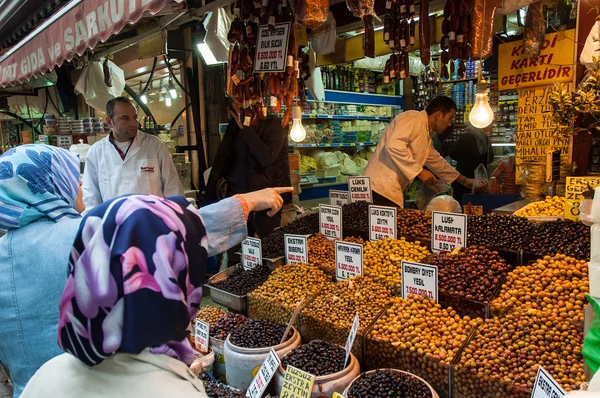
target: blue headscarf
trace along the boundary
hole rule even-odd
[[[71,218],[80,217],[75,208],[75,203],[78,195],[79,161],[76,155],[66,150],[57,147],[46,145],[33,144],[20,146],[10,149],[0,157],[0,229],[5,230],[20,228],[43,217],[47,217],[56,222],[64,217]]]

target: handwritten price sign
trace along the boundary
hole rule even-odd
[[[438,270],[437,266],[410,262],[406,261],[402,261],[402,292],[403,298],[407,298],[410,294],[427,296],[437,302],[438,300]]]
[[[260,368],[249,387],[246,394],[246,398],[257,398],[261,397],[268,385],[276,371],[280,363],[280,360],[277,355],[273,349],[271,349],[269,354],[263,363]]]
[[[437,252],[444,250],[447,251],[452,251],[456,248],[466,247],[467,241],[467,216],[463,214],[438,212],[432,212],[432,251]]]
[[[244,269],[247,270],[252,269],[262,264],[262,253],[261,240],[253,238],[246,238],[242,243],[242,264]]]
[[[331,239],[342,239],[342,208],[338,206],[324,205],[320,203],[319,208],[320,232],[327,237]]]
[[[369,208],[369,222],[370,240],[374,241],[386,238],[396,239],[397,233],[397,212],[396,208],[392,207],[375,206],[371,205]]]

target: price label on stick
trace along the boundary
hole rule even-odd
[[[254,238],[246,238],[242,243],[242,264],[244,269],[247,270],[252,269],[262,264],[262,253],[261,240]]]
[[[372,195],[370,183],[370,177],[361,176],[359,177],[348,177],[348,184],[350,195],[350,202],[353,203],[361,201],[372,203]]]
[[[307,240],[307,236],[302,235],[298,235],[284,234],[285,251],[286,259],[286,264],[303,263],[308,263],[308,255]]]
[[[355,338],[359,328],[359,316],[357,311],[352,325],[350,331],[345,347],[345,358],[344,367],[347,366],[348,362]]]
[[[330,190],[329,193],[330,205],[338,206],[342,206],[350,203],[349,196],[349,192],[347,191],[335,190]]]
[[[196,319],[196,322],[194,332],[194,336],[196,349],[203,353],[207,353],[209,349],[210,328],[209,324],[200,320]]]
[[[269,354],[254,377],[246,393],[246,398],[257,398],[261,397],[279,366],[280,360],[274,350],[272,348]]]
[[[374,241],[386,238],[396,239],[397,233],[397,209],[393,207],[386,207],[370,205],[369,208],[369,230],[370,240]]]
[[[281,398],[310,398],[311,396],[313,386],[316,376],[303,371],[288,364],[286,370],[280,395],[278,396]]]
[[[336,274],[337,280],[347,279],[352,276],[363,276],[363,246],[360,244],[351,243],[340,241],[335,241],[336,249]]]
[[[437,266],[410,262],[406,261],[402,261],[402,297],[406,298],[411,294],[420,295],[424,295],[438,302],[438,270]]]
[[[532,393],[531,398],[556,398],[561,397],[566,395],[566,393],[552,377],[540,366],[538,370]]]
[[[319,206],[319,216],[320,232],[328,238],[331,239],[342,239],[342,208],[338,206],[334,206],[321,204]]]
[[[437,252],[444,250],[447,251],[452,251],[456,248],[466,247],[467,241],[467,216],[463,214],[438,212],[432,212],[432,251]]]

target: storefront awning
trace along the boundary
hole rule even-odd
[[[0,58],[0,86],[5,87],[11,85],[20,84],[31,78],[47,72],[76,56],[81,56],[87,49],[92,49],[100,42],[104,42],[113,34],[119,33],[128,24],[134,24],[140,20],[144,13],[157,14],[170,2],[180,2],[184,0],[74,0],[69,3],[56,14],[8,52]]]

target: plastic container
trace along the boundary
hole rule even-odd
[[[235,312],[246,314],[247,312],[248,295],[241,296],[210,286],[212,284],[225,280],[238,269],[242,267],[240,263],[237,265],[226,269],[209,278],[207,286],[210,290],[210,295],[213,302],[222,305]]]
[[[349,365],[342,371],[328,375],[316,377],[311,394],[311,398],[331,397],[335,391],[341,394],[348,386],[348,385],[360,375],[360,367],[358,361],[355,356],[351,353]],[[285,374],[285,371],[281,364],[273,378],[274,390],[276,393],[281,391]]]
[[[225,342],[224,350],[227,384],[242,391],[246,391],[272,348],[280,358],[301,344],[301,337],[297,330],[292,327],[292,334],[290,338],[283,343],[272,347],[258,348],[245,348],[237,346],[231,343],[229,336]]]
[[[224,352],[224,347],[225,341],[210,337],[210,347],[214,354],[213,372],[216,376],[221,378],[226,376],[226,370]]]
[[[424,380],[420,377],[411,373],[400,370],[394,369],[388,369],[395,372],[407,374],[420,380],[427,385],[431,393],[431,398],[439,398],[438,394],[436,392],[431,385]],[[349,395],[350,390],[352,386],[358,379],[364,375],[368,375],[374,373],[378,370],[383,370],[385,369],[377,369],[377,370],[373,370],[360,375],[353,380],[352,381],[345,390],[343,394],[344,397],[348,397]],[[429,398],[427,397],[421,397],[424,398]]]
[[[204,372],[213,372],[213,366],[215,359],[214,351],[209,347],[209,351],[208,354],[204,355],[200,352],[194,349],[194,356],[195,358],[190,368],[197,376]]]

